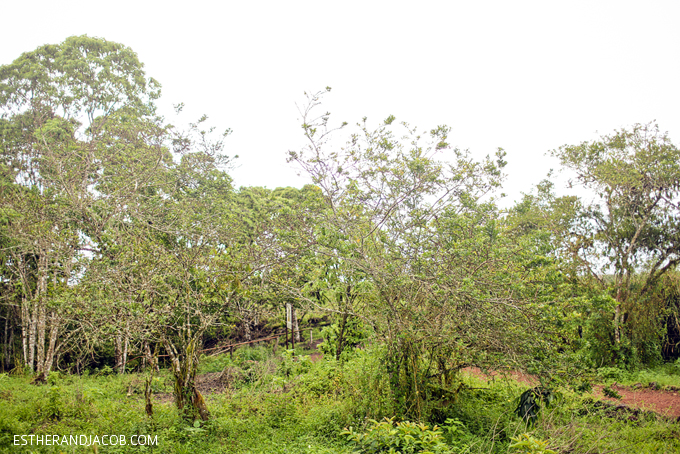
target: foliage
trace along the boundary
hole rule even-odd
[[[515,442],[509,446],[511,449],[516,450],[520,454],[557,454],[556,452],[547,448],[548,442],[534,438],[534,437],[525,433],[520,435],[516,438],[511,438],[511,440]]]
[[[306,291],[294,295],[309,305],[325,307],[340,315],[361,317],[386,347],[384,361],[392,393],[402,415],[425,419],[425,403],[432,378],[448,383],[463,364],[499,363],[511,358],[518,368],[535,356],[549,356],[557,340],[546,333],[554,328],[555,319],[544,312],[552,304],[553,288],[543,282],[550,278],[550,261],[537,256],[536,248],[512,235],[511,226],[501,220],[491,195],[503,180],[504,152],[500,149],[494,158],[475,161],[468,152],[449,147],[449,128],[442,126],[423,132],[391,117],[373,129],[364,118],[342,148],[330,144],[329,114],[312,117],[322,94],[308,95],[309,104],[302,110],[304,132],[310,143],[304,150],[290,153],[290,160],[300,165],[321,189],[326,205],[313,238],[314,255],[323,259],[326,271]],[[334,294],[321,306],[319,295]],[[526,331],[542,335],[527,337]]]
[[[361,319],[351,316],[346,319],[342,328],[339,323],[335,323],[330,326],[323,329],[321,335],[324,340],[317,348],[325,354],[334,355],[340,350],[340,354],[336,359],[345,360],[354,353],[354,349],[368,338],[368,333]],[[343,348],[339,349],[338,345],[342,338]]]
[[[71,285],[82,273],[87,261],[85,254],[99,238],[103,228],[114,216],[115,209],[106,198],[111,195],[128,196],[119,191],[120,175],[126,175],[143,186],[149,179],[143,170],[146,162],[161,163],[168,154],[157,141],[165,129],[156,122],[153,102],[161,93],[158,83],[145,75],[142,64],[132,50],[120,44],[85,36],[74,36],[57,45],[47,45],[23,54],[11,64],[0,67],[0,153],[4,175],[10,183],[3,186],[2,211],[10,216],[4,233],[13,246],[2,264],[3,277],[11,283],[13,304],[18,305],[23,334],[28,341],[22,345],[23,363],[39,374],[38,380],[42,382],[52,369],[56,358],[67,350],[77,350],[82,343],[75,340],[90,334],[76,321],[89,312]],[[139,153],[130,157],[131,149]]]
[[[5,233],[17,245],[1,270],[16,291],[10,297],[21,306],[21,328],[27,341],[23,346],[24,363],[38,372],[37,381],[44,381],[60,354],[68,353],[78,361],[115,339],[115,371],[124,373],[131,346],[142,350],[146,363],[154,363],[151,346],[161,345],[170,358],[175,378],[175,403],[186,411],[188,419],[209,417],[203,398],[196,388],[195,379],[204,332],[223,316],[225,309],[239,304],[250,291],[250,284],[260,285],[262,273],[281,258],[281,244],[273,240],[270,229],[252,231],[230,208],[235,205],[231,179],[226,172],[231,159],[223,153],[227,132],[216,136],[214,128],[206,127],[206,116],[182,131],[155,115],[154,103],[160,94],[158,83],[146,77],[136,56],[128,47],[100,39],[83,36],[69,38],[62,44],[42,47],[0,68],[0,139],[2,155],[11,179],[11,197],[3,197],[3,212],[19,213]]]
[[[239,364],[262,371],[262,379],[204,395],[213,415],[210,421],[184,422],[177,408],[168,399],[174,382],[171,370],[161,369],[153,391],[154,413],[150,418],[144,412],[144,374],[85,376],[62,374],[49,379],[59,390],[59,420],[48,415],[50,400],[43,387],[28,386],[29,376],[6,375],[0,381],[0,398],[6,409],[0,416],[0,452],[14,452],[18,448],[12,445],[13,434],[67,434],[91,433],[148,434],[158,437],[160,451],[170,453],[206,452],[261,453],[352,453],[358,450],[342,433],[344,427],[354,427],[353,432],[363,436],[374,423],[368,424],[361,394],[375,392],[358,388],[364,381],[356,379],[359,372],[374,377],[370,355],[363,351],[342,364],[334,360],[314,362],[301,376],[291,376],[284,392],[273,384],[273,378],[282,375],[274,368],[264,369],[259,365],[283,359],[262,349],[257,360],[246,359],[254,356],[247,353]],[[674,452],[678,450],[677,424],[648,415],[633,421],[595,405],[590,397],[579,398],[565,392],[560,404],[543,410],[530,435],[537,440],[549,440],[551,449],[560,452],[605,451],[615,449],[629,453]],[[441,409],[451,412],[435,429],[432,422],[409,422],[401,434],[412,431],[414,439],[429,437],[445,444],[443,452],[506,453],[515,438],[526,431],[526,424],[512,415],[514,397],[521,393],[520,385],[511,381],[500,380],[483,382],[473,377],[462,377],[465,384],[454,401]],[[309,393],[304,384],[318,381],[329,381],[331,385],[323,394]],[[215,363],[229,364],[229,354],[214,358]],[[130,452],[129,446],[119,451],[108,447],[109,452]],[[407,438],[403,444],[411,443],[417,452],[420,448]],[[381,420],[390,413],[367,418]],[[395,417],[391,430],[397,430]]]
[[[618,392],[611,387],[606,386],[602,389],[604,396],[617,399],[621,399],[623,397]]]
[[[383,452],[408,454],[413,453],[450,453],[454,451],[445,443],[442,430],[436,426],[430,429],[427,425],[407,421],[395,422],[394,418],[386,419],[380,422],[371,419],[367,432],[359,433],[350,428],[344,430],[341,435],[347,436],[347,440],[366,453],[378,453]]]
[[[671,141],[666,133],[661,133],[655,124],[636,124],[629,130],[623,129],[592,142],[586,142],[573,146],[564,146],[553,152],[565,167],[575,172],[578,184],[593,191],[597,197],[595,202],[581,208],[568,237],[570,243],[564,245],[576,269],[586,274],[595,286],[611,292],[617,303],[613,312],[614,325],[613,332],[615,345],[621,342],[621,329],[624,324],[624,315],[643,299],[665,273],[675,267],[680,260],[680,232],[678,220],[680,213],[676,201],[680,191],[680,151]],[[642,282],[636,289],[633,284],[637,272]]]
[[[315,116],[323,93],[312,94],[300,112],[308,146],[288,155],[314,182],[302,188],[234,188],[228,172],[233,158],[224,153],[228,130],[220,135],[203,117],[183,130],[168,124],[154,110],[161,86],[146,75],[134,51],[120,44],[81,35],[25,53],[0,69],[0,310],[6,325],[1,365],[14,373],[0,376],[0,396],[8,410],[0,416],[0,444],[7,449],[15,433],[152,433],[164,436],[163,452],[363,452],[552,452],[547,446],[566,452],[635,448],[677,450],[677,431],[651,416],[615,419],[597,404],[567,392],[558,406],[549,405],[560,386],[578,384],[583,393],[588,366],[606,381],[636,381],[652,386],[677,386],[677,362],[649,372],[633,368],[677,358],[680,344],[679,249],[680,150],[654,125],[636,125],[589,143],[561,147],[553,153],[597,199],[589,205],[574,196],[558,197],[551,182],[544,181],[507,212],[496,205],[506,166],[504,150],[480,160],[450,145],[450,129],[444,125],[422,131],[390,116],[376,126],[367,120],[330,129],[330,114]],[[258,330],[277,333],[286,304],[295,307],[294,332],[308,315],[329,314],[334,324],[322,331],[324,360],[314,362],[303,345],[276,353],[267,347],[241,348],[216,358],[202,356],[206,336],[213,346],[236,336],[250,340]],[[537,376],[543,385],[523,392],[512,382],[479,383],[461,373],[467,366],[527,371]],[[207,379],[225,391],[204,396],[201,381]],[[127,376],[137,366],[154,372]],[[347,131],[344,145],[330,140]],[[161,349],[168,358],[157,370]],[[53,373],[67,368],[83,375]],[[617,431],[600,435],[609,424]]]
[[[541,404],[543,404],[547,407],[550,407],[555,397],[554,392],[550,389],[540,387],[536,387],[527,390],[520,395],[517,406],[514,412],[517,416],[524,419],[530,426],[535,424],[538,418],[538,414],[541,408]]]

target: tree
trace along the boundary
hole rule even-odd
[[[612,288],[615,304],[613,318],[614,345],[619,345],[626,306],[644,298],[664,274],[675,267],[680,260],[680,151],[671,141],[666,132],[662,134],[656,124],[636,124],[629,130],[623,129],[594,141],[571,146],[565,145],[552,152],[566,168],[575,173],[577,184],[592,191],[596,196],[593,202],[584,206],[580,212],[579,220],[571,228],[568,246],[571,257],[585,275],[589,276],[603,289]],[[635,274],[641,276],[642,284],[634,288],[633,283]]]
[[[109,147],[117,148],[122,165],[128,168],[126,173],[113,172],[106,189],[107,202],[101,209],[114,210],[97,236],[97,245],[92,262],[83,280],[92,288],[99,286],[107,306],[97,314],[103,318],[115,314],[115,326],[102,320],[102,326],[115,331],[142,346],[162,345],[170,358],[174,381],[174,396],[177,407],[186,419],[209,418],[209,413],[195,382],[204,333],[230,308],[253,269],[256,253],[239,243],[238,219],[233,213],[233,188],[226,170],[231,159],[222,153],[226,133],[214,141],[210,136],[212,130],[203,128],[204,118],[191,126],[189,134],[179,134],[173,129],[164,129],[162,150],[169,156],[170,147],[177,155],[177,159],[164,159],[165,154],[151,161],[146,160],[144,136],[139,128],[108,134]]]
[[[242,329],[247,338],[250,334],[250,324],[265,315],[278,316],[285,314],[286,304],[293,304],[293,332],[297,341],[301,341],[297,309],[301,308],[295,297],[299,290],[309,283],[315,268],[314,261],[310,254],[310,243],[313,239],[313,231],[318,222],[318,217],[323,205],[319,187],[307,185],[300,189],[288,187],[271,190],[258,187],[240,188],[235,197],[234,211],[240,222],[238,231],[242,233],[239,242],[243,244],[266,244],[270,257],[267,267],[258,272],[252,286],[236,302],[236,310],[231,313],[240,320]]]
[[[307,107],[301,111],[308,147],[299,152],[290,152],[290,159],[299,164],[322,190],[326,205],[314,234],[314,255],[328,262],[334,274],[330,282],[337,292],[347,287],[361,288],[360,302],[351,295],[336,310],[366,319],[386,346],[386,366],[395,399],[403,412],[421,416],[432,378],[438,377],[448,385],[455,371],[469,363],[483,364],[490,359],[511,361],[541,346],[542,338],[534,343],[524,334],[528,328],[540,333],[537,311],[542,301],[536,298],[530,283],[536,273],[527,268],[531,260],[506,235],[490,195],[503,179],[504,152],[500,149],[495,157],[476,162],[467,152],[451,148],[448,143],[449,128],[442,126],[421,133],[405,123],[397,124],[391,115],[375,129],[370,129],[365,118],[342,148],[330,144],[329,113],[313,118],[313,110],[319,104],[321,94],[309,96]],[[302,294],[299,298],[315,303],[311,296]],[[441,153],[447,161],[436,160]]]
[[[154,115],[153,102],[159,95],[158,83],[146,77],[136,54],[124,46],[103,40],[82,36],[69,38],[59,45],[47,45],[24,54],[11,64],[0,67],[0,154],[14,184],[4,188],[3,208],[14,213],[8,224],[8,231],[14,243],[10,259],[6,263],[9,270],[8,278],[17,284],[20,295],[23,351],[25,364],[38,372],[38,380],[48,374],[64,340],[77,331],[66,316],[69,312],[57,307],[59,292],[68,290],[70,281],[77,275],[82,254],[87,247],[85,221],[99,218],[102,196],[98,182],[106,179],[103,169],[116,152],[101,145],[102,131],[121,119],[121,112],[139,119]]]

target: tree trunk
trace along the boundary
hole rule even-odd
[[[339,360],[342,353],[344,349],[345,331],[347,323],[348,315],[349,314],[343,313],[340,323],[337,339],[336,356],[336,360]]]
[[[36,372],[40,373],[44,372],[45,356],[46,322],[46,311],[44,301],[41,301],[39,306],[38,313],[37,327],[36,348],[37,353],[35,366]]]
[[[47,320],[49,320],[49,339],[47,339],[47,348],[45,351],[45,344],[46,340],[42,338],[42,344],[38,342],[37,346],[42,348],[43,353],[36,362],[35,369],[37,373],[32,383],[44,383],[46,380],[54,364],[57,353],[59,349],[57,345],[61,321],[61,319],[55,313],[51,313],[49,319],[45,316],[42,321],[46,331],[47,325]]]
[[[21,328],[22,348],[24,365],[30,367],[29,358],[29,348],[28,350],[30,325],[29,320],[29,311],[28,302],[24,296],[22,296],[21,313]]]
[[[248,316],[247,316],[243,318],[244,335],[247,342],[252,341],[252,335],[250,323],[250,320]]]
[[[292,316],[293,330],[295,334],[295,341],[299,343],[301,340],[300,330],[298,322],[298,320],[295,307],[293,307],[291,313],[292,311]]]
[[[9,350],[9,337],[8,333],[9,327],[9,317],[10,309],[11,308],[7,307],[5,317],[4,337],[3,340],[3,352],[2,371],[4,372],[8,366]]]
[[[167,339],[162,339],[171,361],[174,379],[174,387],[173,392],[176,405],[185,420],[192,421],[199,417],[205,421],[209,419],[210,415],[203,397],[196,387],[195,382],[195,378],[198,367],[198,359],[197,348],[199,337],[193,337],[185,347],[183,352],[178,352],[174,345]]]
[[[122,362],[121,367],[119,371],[120,374],[124,374],[127,362],[129,343],[129,337],[127,333],[127,331],[125,334],[122,355]]]
[[[619,281],[617,284],[616,301],[617,303],[615,308],[614,321],[613,326],[614,324],[614,342],[617,347],[620,343],[620,337],[621,315],[621,303],[622,305],[621,299],[622,295],[621,294],[621,284]]]
[[[14,347],[15,335],[15,331],[13,325],[11,328],[9,342],[9,347],[10,355],[7,359],[6,368],[9,369],[13,366],[15,367],[20,363],[16,360],[15,345]]]
[[[155,371],[159,371],[158,361],[157,357],[152,352],[149,343],[145,341],[144,343],[143,350],[144,356],[145,366],[154,369]],[[157,351],[155,346],[154,351]]]
[[[48,348],[45,359],[45,363],[43,369],[45,377],[47,377],[51,371],[54,363],[54,359],[56,352],[56,344],[58,336],[59,326],[59,322],[56,315],[52,314],[50,318],[50,332]]]
[[[115,349],[114,353],[115,365],[115,370],[120,373],[120,371],[122,364],[122,334],[119,332],[117,332],[115,338]]]
[[[40,374],[44,372],[45,358],[45,347],[47,316],[46,310],[47,288],[48,273],[47,272],[47,259],[44,253],[40,255],[40,264],[38,272],[38,285],[36,299],[37,304],[36,311],[34,315],[37,319],[37,330],[35,342],[36,344],[36,355],[35,370]]]
[[[35,371],[35,362],[36,344],[37,326],[38,322],[37,318],[38,306],[38,301],[36,300],[33,304],[33,316],[29,315],[29,321],[30,325],[29,332],[29,350],[28,365],[31,371]]]
[[[619,303],[618,302],[615,308],[614,321],[614,339],[615,345],[619,345],[620,343],[620,331],[621,309],[621,304]]]
[[[154,370],[155,369],[151,368],[151,372],[145,382],[145,411],[148,417],[153,417],[153,407],[151,399],[151,386],[153,379],[154,374]]]

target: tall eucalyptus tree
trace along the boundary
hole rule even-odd
[[[155,126],[147,131],[158,137],[159,130],[151,119],[154,114],[153,101],[159,96],[159,85],[152,79],[147,78],[135,53],[119,44],[85,36],[69,38],[59,45],[47,45],[23,54],[11,64],[0,67],[0,155],[14,185],[3,193],[2,205],[15,214],[8,223],[8,230],[14,242],[10,259],[6,262],[10,278],[17,282],[20,293],[24,363],[42,376],[50,371],[63,343],[77,329],[69,320],[68,298],[58,298],[78,275],[83,252],[89,249],[112,211],[106,202],[105,182],[112,176],[108,164],[121,158],[115,149],[101,142],[113,124],[123,125],[126,115]],[[145,142],[157,155],[162,149],[150,136]]]

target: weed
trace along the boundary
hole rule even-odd
[[[556,452],[547,448],[548,443],[545,441],[537,439],[530,435],[525,433],[524,433],[515,438],[510,438],[514,443],[509,446],[512,450],[517,450],[517,454],[557,454]]]
[[[340,434],[346,437],[349,442],[366,453],[393,452],[400,452],[405,454],[420,453],[445,454],[454,452],[445,442],[442,430],[436,426],[431,428],[424,424],[406,421],[402,422],[395,422],[393,418],[386,418],[380,422],[373,420],[365,433],[354,431],[352,427],[346,429]]]
[[[210,357],[202,367],[201,373],[220,372],[231,377],[228,392],[204,394],[213,419],[193,425],[182,421],[168,393],[169,371],[161,369],[152,382],[153,417],[146,416],[142,385],[145,375],[92,374],[80,376],[60,374],[49,375],[47,386],[30,386],[31,375],[0,375],[0,396],[4,405],[0,417],[0,452],[22,452],[11,446],[15,434],[146,434],[159,437],[159,453],[201,453],[263,454],[268,453],[317,454],[371,452],[370,442],[403,453],[424,451],[486,454],[520,452],[520,446],[509,447],[526,439],[527,423],[514,415],[517,397],[524,389],[511,380],[486,381],[460,373],[446,393],[427,401],[423,412],[429,419],[421,421],[398,421],[394,400],[381,363],[379,347],[360,350],[344,362],[327,359],[313,363],[306,358],[302,349],[276,356],[264,347],[254,347],[255,352]],[[529,435],[537,442],[544,440],[556,452],[606,452],[629,453],[680,452],[680,438],[676,424],[650,414],[641,414],[634,418],[597,406],[591,397],[578,395],[566,389],[559,389],[560,399],[548,408],[542,404]],[[670,369],[659,368],[635,373],[626,372],[627,379],[643,378],[665,384],[674,378]],[[128,450],[108,448],[99,452],[123,453]]]
[[[617,391],[612,388],[607,386],[603,388],[603,394],[607,397],[618,399],[620,399],[623,397]]]
[[[535,424],[541,407],[541,402],[548,408],[556,396],[555,395],[552,390],[542,387],[537,387],[524,391],[518,400],[518,404],[515,410],[515,414],[527,421],[530,426]]]

